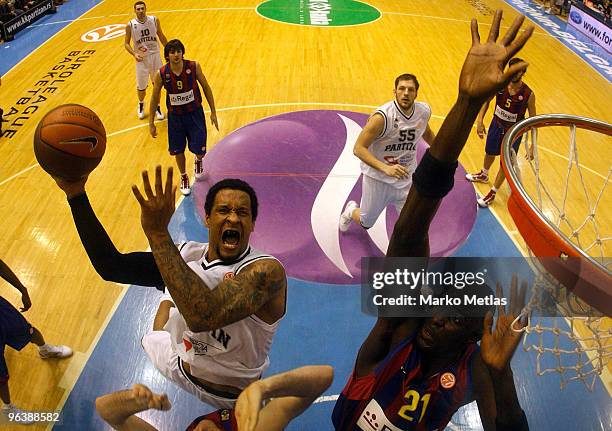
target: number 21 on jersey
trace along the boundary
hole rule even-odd
[[[418,414],[418,423],[419,421],[420,423],[423,418],[428,405],[431,394],[428,393],[422,396],[420,393],[412,389],[407,391],[404,397],[406,404],[402,405],[398,412],[399,416],[411,422],[415,420]],[[418,413],[419,404],[422,404],[420,416]]]

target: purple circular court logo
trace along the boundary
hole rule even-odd
[[[238,129],[223,139],[207,155],[204,160],[206,179],[195,184],[194,193],[198,209],[203,217],[203,204],[206,192],[212,184],[224,178],[240,178],[252,185],[258,194],[260,209],[251,240],[253,246],[277,257],[284,265],[290,277],[316,282],[339,284],[360,284],[360,257],[383,256],[398,215],[391,206],[381,216],[375,225],[367,231],[353,223],[345,234],[338,231],[339,216],[348,200],[360,201],[361,185],[359,161],[353,154],[353,145],[368,116],[360,113],[328,110],[314,110],[287,113],[263,119]],[[444,200],[430,230],[431,255],[444,256],[452,254],[465,241],[476,219],[475,193],[472,185],[464,180],[465,170],[460,166],[455,177],[455,188]],[[418,158],[422,157],[426,144],[419,142]]]

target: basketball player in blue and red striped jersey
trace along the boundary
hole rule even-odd
[[[187,427],[186,431],[283,431],[290,421],[302,413],[309,406],[329,387],[333,379],[333,367],[325,366],[307,366],[295,369],[254,382],[241,393],[236,403],[235,409],[220,409],[197,418]],[[96,399],[96,409],[102,418],[115,429],[123,431],[156,431],[155,427],[134,414],[150,409],[168,410],[172,407],[165,394],[156,394],[144,385],[136,384],[132,389],[104,395]]]
[[[488,172],[496,157],[500,155],[502,141],[507,131],[514,125],[525,118],[526,111],[532,116],[536,115],[535,94],[522,80],[525,70],[516,74],[507,86],[495,95],[496,103],[494,115],[487,134],[483,167],[479,172],[472,174],[466,174],[466,180],[473,182],[488,182]],[[505,180],[505,175],[500,166],[492,189],[483,197],[478,198],[477,202],[480,207],[487,207],[494,201],[497,191]],[[482,139],[486,132],[483,120],[491,99],[484,103],[476,120],[478,137]],[[517,154],[522,137],[518,137],[513,144],[514,150]],[[509,61],[509,66],[522,62],[521,58],[514,58]],[[533,146],[528,152],[527,157],[533,158]]]
[[[149,122],[150,132],[153,137],[157,137],[157,131],[154,122],[155,107],[159,102],[162,86],[167,90],[166,103],[168,111],[168,142],[170,154],[174,156],[181,176],[180,183],[180,190],[183,195],[189,195],[191,191],[189,179],[185,166],[186,162],[184,152],[187,144],[190,151],[195,154],[194,169],[194,174],[197,180],[203,176],[202,159],[206,152],[207,131],[205,118],[202,106],[202,98],[198,84],[200,85],[211,110],[210,119],[218,131],[218,125],[214,99],[212,91],[202,71],[200,64],[195,61],[184,59],[185,48],[180,40],[175,39],[168,42],[164,48],[164,55],[168,63],[161,68],[155,78],[150,110]]]
[[[459,407],[476,400],[485,431],[528,431],[528,423],[519,403],[509,363],[522,336],[510,327],[524,304],[525,285],[518,291],[517,280],[513,277],[509,312],[502,306],[498,307],[499,314],[493,330],[493,314],[489,311],[482,317],[464,317],[461,310],[449,309],[437,310],[428,318],[403,317],[397,318],[380,317],[359,350],[353,372],[334,408],[332,418],[336,431],[423,431],[443,430]],[[502,13],[499,9],[495,14],[487,42],[481,43],[476,20],[471,21],[472,44],[460,74],[458,99],[446,117],[431,146],[426,152],[413,175],[413,185],[393,231],[387,253],[388,257],[414,257],[429,256],[428,229],[443,197],[452,189],[458,159],[482,104],[509,82],[513,76],[527,67],[527,63],[519,62],[503,70],[508,60],[522,48],[533,32],[533,25],[518,35],[525,17],[517,17],[503,38],[498,41]],[[496,294],[501,297],[501,285]]]

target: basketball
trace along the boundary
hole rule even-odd
[[[76,104],[65,104],[57,107],[46,114],[38,124],[34,137],[34,153],[39,164],[49,174],[71,181],[75,181],[89,174],[100,162],[105,152],[106,146],[106,134],[104,126],[98,116],[91,110],[84,106]]]

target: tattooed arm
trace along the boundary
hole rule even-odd
[[[256,313],[265,321],[265,317],[280,318],[281,311],[261,309],[275,298],[280,303],[280,295],[284,295],[286,288],[286,277],[282,265],[274,259],[262,259],[249,265],[232,279],[224,280],[212,291],[197,274],[191,270],[180,254],[168,231],[168,225],[174,211],[174,199],[176,188],[172,180],[173,169],[169,167],[165,185],[162,186],[161,166],[156,166],[154,192],[151,186],[147,171],[142,172],[145,198],[136,185],[132,187],[135,196],[141,206],[141,224],[150,244],[154,258],[164,281],[179,311],[183,316],[191,331],[200,332],[220,328]]]
[[[273,259],[262,259],[251,264],[234,277],[223,281],[212,291],[196,273],[191,270],[183,259],[169,234],[150,236],[149,240],[154,257],[167,287],[178,309],[184,318],[190,330],[196,332],[201,332],[220,328],[256,313],[271,300],[285,290],[287,285],[285,273],[281,264]]]

